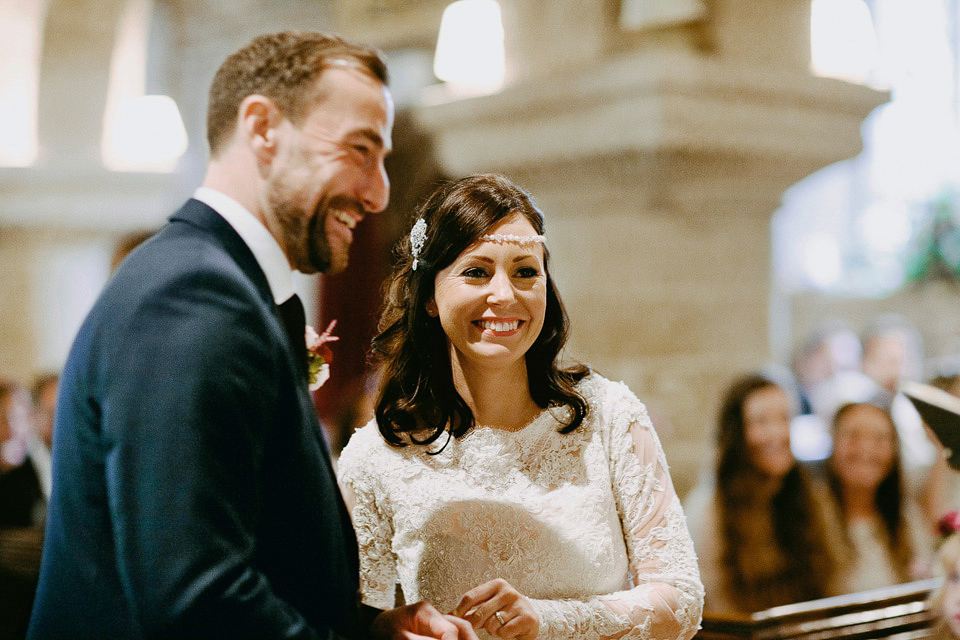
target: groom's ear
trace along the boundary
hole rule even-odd
[[[258,94],[251,94],[242,101],[239,108],[238,119],[239,134],[261,163],[269,164],[276,154],[278,145],[278,127],[284,119],[280,111],[272,100],[265,96]]]

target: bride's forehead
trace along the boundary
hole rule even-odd
[[[519,212],[514,212],[502,218],[486,230],[485,235],[507,233],[529,235],[534,235],[537,233],[529,219]]]
[[[521,242],[504,241],[499,238],[491,238],[483,237],[462,252],[455,262],[460,262],[465,260],[478,259],[490,262],[494,262],[504,260],[509,262],[531,256],[538,260],[542,260],[544,255],[542,237],[534,234],[523,234]]]

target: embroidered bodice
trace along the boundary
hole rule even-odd
[[[519,432],[477,426],[459,439],[452,439],[439,455],[429,455],[423,446],[390,447],[383,441],[374,422],[358,430],[344,450],[339,463],[342,482],[355,499],[353,518],[360,546],[361,586],[363,601],[377,608],[394,607],[395,583],[399,580],[406,603],[427,599],[443,611],[452,610],[467,590],[500,576],[531,600],[541,620],[539,639],[690,638],[699,626],[703,595],[693,547],[679,500],[674,492],[663,450],[643,406],[626,386],[592,374],[578,387],[590,404],[590,413],[582,426],[568,435],[556,432],[565,409],[545,410]]]

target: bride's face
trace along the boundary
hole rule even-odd
[[[534,343],[543,327],[547,300],[547,285],[543,245],[539,242],[522,243],[481,241],[466,249],[453,263],[438,273],[435,280],[435,295],[427,304],[428,313],[439,318],[446,335],[452,361],[460,366],[499,367],[522,364],[524,355]],[[522,214],[514,214],[494,225],[487,233],[531,237],[537,232]]]

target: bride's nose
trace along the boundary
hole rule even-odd
[[[490,281],[488,289],[487,299],[490,304],[502,305],[510,302],[515,299],[515,293],[513,285],[505,271],[499,271],[494,274]]]

